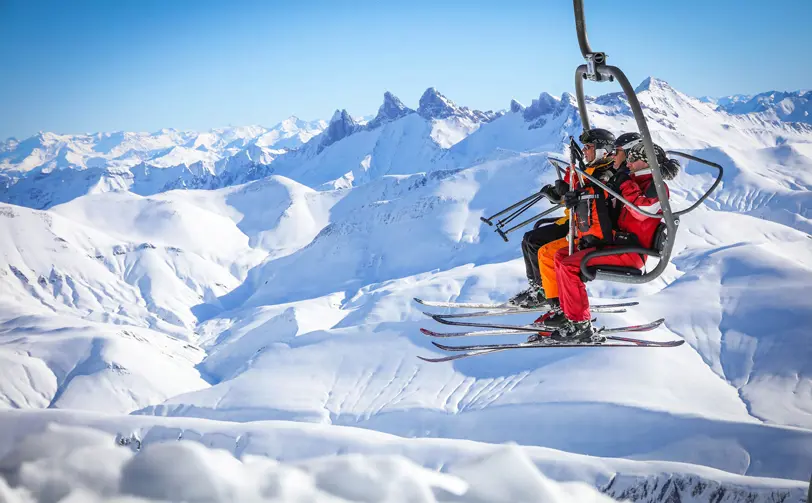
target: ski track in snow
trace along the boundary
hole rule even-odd
[[[77,137],[43,134],[0,151],[0,173],[14,173],[19,183],[1,190],[0,217],[0,363],[0,407],[52,409],[59,421],[70,417],[58,409],[81,409],[122,415],[122,421],[229,421],[250,426],[259,420],[297,420],[355,426],[405,437],[435,436],[544,446],[585,455],[688,462],[698,474],[707,466],[741,474],[806,479],[801,466],[812,458],[812,370],[812,346],[803,328],[812,320],[812,305],[805,293],[812,281],[811,201],[812,125],[782,122],[771,112],[731,113],[682,94],[661,81],[648,80],[637,91],[656,140],[664,146],[707,158],[725,166],[723,183],[699,209],[681,219],[671,264],[660,279],[640,286],[591,281],[587,287],[593,299],[637,299],[641,304],[623,314],[601,314],[599,323],[614,326],[666,318],[664,326],[646,335],[656,340],[686,339],[680,348],[641,350],[516,350],[445,364],[426,364],[415,357],[439,353],[417,329],[434,324],[411,298],[499,303],[524,287],[524,267],[519,254],[520,230],[507,243],[479,221],[555,178],[546,156],[563,154],[564,141],[581,129],[572,97],[542,95],[527,108],[486,120],[429,92],[424,110],[409,111],[387,96],[389,115],[361,126],[342,114],[319,124],[293,121],[272,130],[236,128],[201,134],[167,131],[154,135]],[[714,171],[689,162],[670,184],[673,208],[686,208],[712,183]],[[634,124],[622,99],[607,94],[588,102],[596,126],[624,132]],[[118,157],[105,165],[129,175],[92,182],[102,168],[86,164],[95,147]],[[231,452],[244,453],[252,435],[246,431],[226,441]],[[495,319],[525,323],[536,317],[530,314]],[[153,167],[129,162],[147,152]],[[594,419],[605,431],[582,432]],[[416,461],[445,467],[445,459]],[[482,338],[482,342],[507,341],[506,336]],[[674,431],[657,436],[654,425]],[[81,414],[76,421],[104,422]]]

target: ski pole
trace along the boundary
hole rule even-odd
[[[574,227],[575,223],[573,216],[573,209],[569,209],[568,214],[569,222],[568,237],[568,254],[572,256],[574,247],[574,237],[575,231]],[[576,149],[578,148],[573,137],[571,136],[571,141],[570,150],[572,166],[574,167],[576,160]],[[570,178],[569,183],[570,192],[574,190],[575,171],[570,168],[569,173]]]
[[[546,197],[543,195],[539,194],[536,198],[530,201],[520,208],[513,213],[501,220],[496,223],[496,227],[501,228],[509,223],[527,210]]]
[[[492,219],[499,216],[520,206],[534,199],[537,201],[539,200],[540,192],[537,192],[529,196],[502,210],[489,217],[480,217],[481,221],[485,222],[490,226],[494,226]]]
[[[562,207],[562,205],[558,204],[541,213],[522,222],[504,231],[501,230],[501,228],[497,228],[497,231],[503,239],[507,242],[507,234],[508,234],[526,225],[536,221],[542,218],[556,210]],[[552,220],[557,220],[558,216],[556,218]]]

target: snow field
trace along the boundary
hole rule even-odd
[[[737,476],[704,468],[693,474],[689,465],[629,461],[578,456],[545,449],[511,445],[497,446],[465,441],[404,439],[361,429],[278,422],[256,423],[242,427],[202,420],[160,421],[147,429],[143,441],[136,432],[111,434],[111,418],[73,417],[72,413],[61,413],[60,424],[49,422],[42,413],[22,413],[11,422],[7,416],[3,421],[19,438],[0,454],[0,469],[6,476],[0,480],[0,492],[8,502],[47,501],[212,501],[422,501],[497,501],[605,502],[616,501],[594,490],[596,484],[615,497],[655,492],[684,497],[683,501],[740,501],[802,501],[803,483]],[[652,478],[649,474],[651,469],[669,474],[663,482]],[[92,426],[72,426],[78,421]],[[21,435],[24,430],[37,434]]]
[[[25,469],[12,455],[7,473],[26,473],[11,490],[46,502],[75,490],[74,499],[198,497],[166,481],[153,493],[133,482],[141,474],[178,471],[177,478],[199,476],[168,465],[164,456],[185,458],[205,476],[198,484],[217,501],[252,497],[386,501],[408,496],[418,501],[491,501],[504,494],[517,501],[537,492],[554,499],[570,490],[544,481],[581,482],[636,501],[667,501],[674,490],[682,501],[802,501],[800,489],[812,465],[812,350],[805,327],[812,318],[807,286],[812,280],[809,201],[812,131],[806,124],[781,122],[768,113],[730,114],[650,78],[637,89],[658,143],[722,163],[726,174],[718,190],[698,210],[682,218],[671,263],[660,279],[641,286],[592,281],[587,287],[593,300],[639,300],[627,313],[599,315],[599,323],[614,326],[666,318],[665,325],[645,335],[656,340],[686,339],[678,349],[511,351],[448,364],[425,364],[415,357],[440,353],[418,328],[442,329],[412,299],[501,302],[526,286],[517,232],[507,244],[478,220],[526,196],[555,177],[545,157],[564,154],[563,143],[581,130],[572,96],[541,95],[531,105],[485,120],[436,93],[427,97],[436,115],[406,111],[390,95],[387,116],[368,128],[340,111],[332,123],[310,128],[293,120],[275,133],[253,127],[196,134],[168,130],[152,135],[117,133],[86,139],[45,134],[2,149],[3,173],[30,173],[0,197],[46,211],[0,204],[0,408],[0,454],[19,447],[22,438],[49,422],[100,429],[107,433],[56,430],[49,439],[82,459],[109,459],[110,471],[79,477],[63,461],[34,456]],[[683,172],[671,183],[673,208],[686,208],[712,183],[713,170],[683,162]],[[632,128],[626,103],[614,93],[588,101],[595,125],[620,132]],[[146,445],[139,455],[109,445],[109,435],[135,433]],[[312,133],[311,141],[290,151],[278,141]],[[180,438],[227,449],[227,455],[176,442]],[[486,320],[527,324],[533,315]],[[364,480],[370,492],[354,493],[350,481]],[[352,430],[353,442],[325,440]],[[469,441],[527,446],[510,450]],[[397,492],[380,481],[392,474]],[[601,470],[583,460],[600,456]],[[567,476],[589,465],[591,475]],[[504,336],[475,342],[505,342]]]

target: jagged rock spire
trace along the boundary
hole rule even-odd
[[[523,111],[525,120],[527,121],[531,121],[541,116],[550,114],[554,112],[560,104],[560,100],[545,92],[542,92],[538,99],[534,99],[531,104]]]
[[[385,123],[393,121],[409,114],[414,113],[414,111],[405,106],[399,99],[390,92],[386,91],[384,95],[384,99],[383,103],[379,108],[376,117],[368,123],[368,127],[371,129],[375,128]]]
[[[419,101],[418,113],[423,117],[427,119],[440,119],[455,115],[460,113],[460,109],[451,101],[431,86],[424,92]]]
[[[344,110],[336,110],[327,128],[322,134],[319,151],[328,146],[352,134],[358,130],[359,126],[345,108]]]

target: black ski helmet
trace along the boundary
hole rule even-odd
[[[583,131],[579,138],[582,144],[594,144],[596,149],[601,148],[605,149],[607,152],[611,152],[614,147],[615,136],[609,131],[605,129],[596,128]]]
[[[621,148],[625,150],[629,149],[643,140],[640,134],[635,132],[628,132],[620,135],[614,142],[614,148]]]

